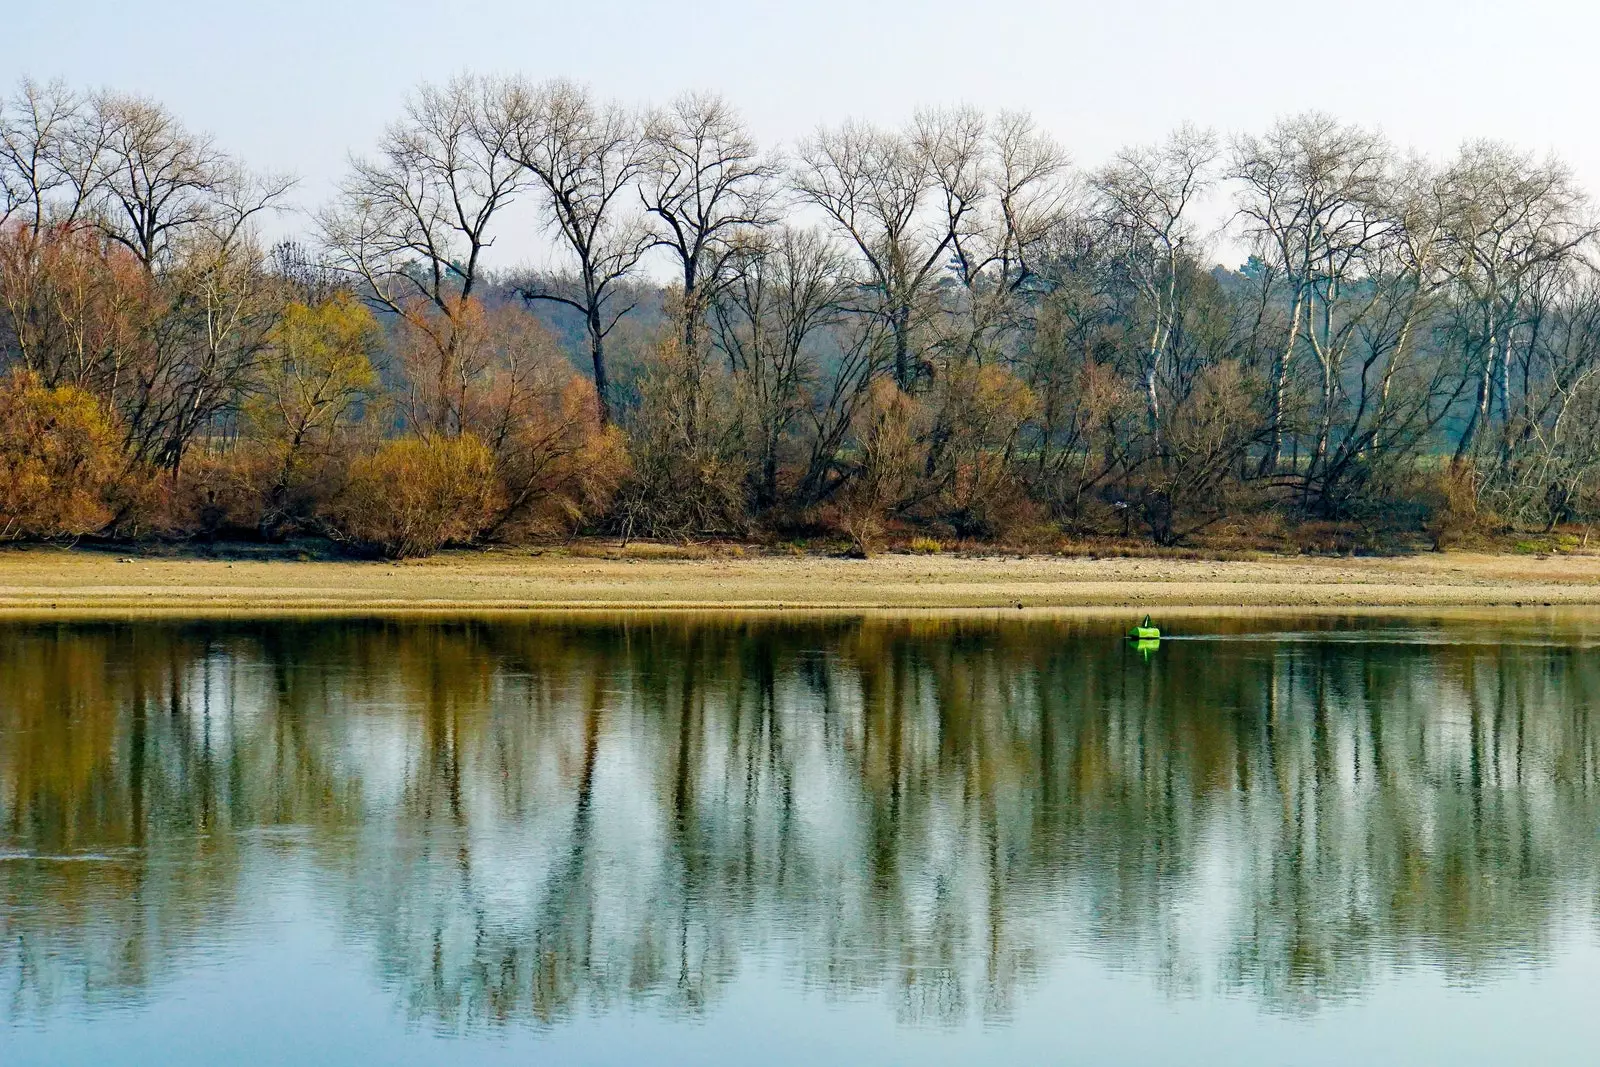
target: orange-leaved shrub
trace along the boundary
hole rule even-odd
[[[108,497],[125,465],[120,435],[114,420],[93,394],[73,386],[46,387],[33,372],[17,370],[0,381],[0,540],[69,538],[97,532],[114,518]]]
[[[167,537],[209,539],[250,534],[262,528],[266,494],[265,487],[278,471],[277,456],[258,443],[248,442],[229,448],[194,448],[178,472],[163,472],[154,479],[157,491],[139,515],[151,531]]]
[[[351,464],[347,485],[332,509],[331,526],[343,537],[396,559],[424,555],[446,544],[472,542],[490,526],[504,507],[504,495],[492,450],[473,434],[450,437],[434,435],[406,437],[387,442],[371,455],[360,457]]]
[[[601,425],[592,384],[568,370],[550,385],[546,395],[535,397],[507,423],[506,431],[491,440],[506,504],[492,532],[497,539],[568,537],[584,524],[604,515],[629,471],[628,443],[620,427]]]

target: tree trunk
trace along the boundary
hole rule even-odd
[[[591,300],[587,316],[587,328],[589,334],[594,382],[597,398],[597,411],[600,425],[603,429],[611,424],[612,416],[609,400],[609,386],[604,351],[604,340],[599,309]]]
[[[1487,420],[1491,394],[1492,376],[1494,367],[1495,343],[1494,337],[1491,333],[1484,357],[1478,385],[1478,393],[1472,416],[1459,442],[1452,461],[1453,466],[1459,466],[1470,450],[1477,434],[1483,423]]]
[[[1147,361],[1144,376],[1147,410],[1147,427],[1151,438],[1153,453],[1161,455],[1160,412],[1158,389],[1158,355],[1153,352]]]
[[[911,377],[908,330],[909,324],[909,307],[902,306],[895,309],[891,321],[895,350],[894,359],[896,383],[904,392],[911,392]]]
[[[1331,424],[1333,412],[1334,374],[1331,358],[1322,364],[1323,378],[1321,404],[1322,408],[1317,437],[1313,453],[1309,460],[1305,482],[1306,497],[1309,501],[1312,480],[1325,468],[1329,442],[1331,435]],[[1319,506],[1326,505],[1326,483],[1319,495],[1321,499]]]
[[[1284,416],[1289,368],[1293,350],[1297,342],[1303,305],[1303,293],[1297,288],[1292,314],[1290,335],[1281,353],[1276,353],[1274,370],[1270,412],[1272,435],[1268,454],[1264,457],[1261,469],[1262,474],[1272,474],[1278,470],[1285,435]]]
[[[686,443],[691,451],[698,447],[698,406],[701,388],[701,370],[699,358],[700,295],[697,283],[695,264],[692,257],[685,261],[684,290],[682,302],[685,391],[685,431]]]

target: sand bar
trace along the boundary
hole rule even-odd
[[[459,552],[413,562],[242,560],[122,556],[104,552],[57,549],[0,550],[0,614],[267,614],[596,609],[766,610],[1033,609],[1196,607],[1353,609],[1358,608],[1563,606],[1600,605],[1600,556],[1535,556],[1452,553],[1376,558],[1269,558],[1241,561],[1140,558],[997,557],[885,555],[866,560],[811,556],[716,556],[700,559],[623,558],[546,552]]]

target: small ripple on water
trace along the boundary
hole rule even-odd
[[[6,850],[0,849],[0,862],[78,863],[116,863],[125,862],[132,858],[133,853],[129,852],[109,853],[105,852],[57,853],[42,853],[30,851]]]
[[[1481,638],[1428,631],[1278,631],[1238,634],[1162,634],[1161,642],[1306,644],[1311,643],[1352,645],[1447,646],[1475,646],[1592,649],[1600,646],[1594,642],[1553,640],[1545,638],[1522,638],[1487,635]]]

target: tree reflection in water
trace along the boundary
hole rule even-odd
[[[0,636],[0,1002],[8,1019],[47,1015],[62,1005],[125,1003],[252,920],[288,867],[304,867],[334,922],[417,1019],[445,1029],[559,1021],[623,1002],[684,1015],[708,1010],[748,968],[771,965],[826,996],[885,995],[910,1023],[1003,1018],[1044,967],[1072,952],[1152,976],[1171,990],[1238,991],[1275,1010],[1308,1011],[1405,967],[1428,967],[1468,981],[1541,958],[1596,910],[1600,797],[1593,715],[1600,684],[1585,617],[1506,628],[1461,621],[1313,621],[1314,632],[1268,638],[1247,621],[1222,622],[1210,640],[1168,642],[1147,662],[1114,639],[1115,625],[1084,620],[724,620],[639,617],[583,620],[14,625]]]

